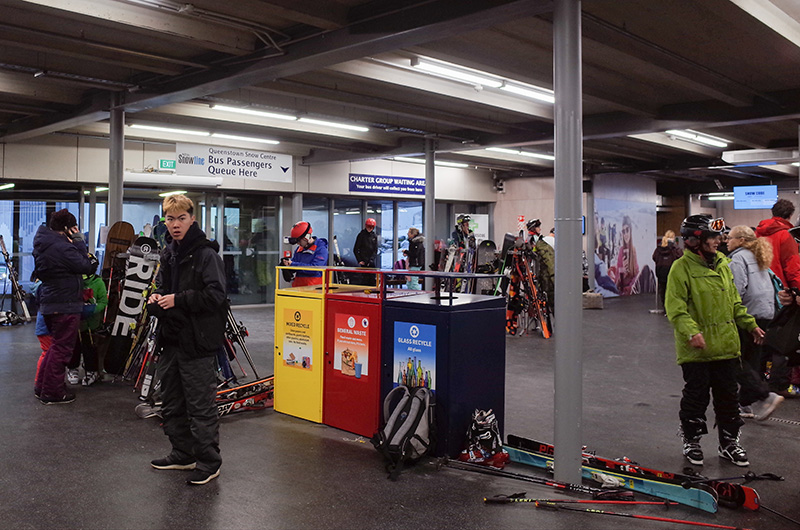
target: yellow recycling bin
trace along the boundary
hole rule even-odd
[[[296,287],[282,286],[283,281],[276,282],[275,310],[274,407],[276,411],[318,423],[322,423],[322,410],[324,359],[325,298],[327,290],[363,289],[363,286],[355,286],[332,284],[326,280],[330,270],[317,267],[279,267],[276,278],[281,278],[283,270],[309,270],[322,273],[321,284]]]

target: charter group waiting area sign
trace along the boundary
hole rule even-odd
[[[349,173],[349,191],[363,193],[401,194],[425,196],[425,178],[386,176],[361,174]]]

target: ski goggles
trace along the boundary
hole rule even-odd
[[[713,219],[709,221],[709,230],[716,232],[722,233],[726,232],[726,227],[725,223],[724,218],[716,218],[718,219]]]

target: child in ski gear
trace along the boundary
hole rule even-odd
[[[328,243],[326,239],[312,236],[313,231],[309,222],[301,221],[293,226],[289,237],[284,238],[285,243],[298,245],[291,259],[285,257],[281,259],[281,265],[324,267],[328,262]],[[322,285],[322,272],[284,270],[283,274],[286,281],[291,281],[293,287],[316,285]]]
[[[425,260],[424,237],[416,227],[410,227],[407,233],[409,243],[408,256],[408,270],[422,270]],[[420,277],[416,276],[409,276],[408,288],[414,290],[420,290],[422,287],[420,283]]]
[[[739,417],[736,377],[740,354],[738,327],[752,334],[754,342],[759,344],[763,341],[764,333],[742,303],[725,256],[716,250],[725,223],[720,219],[713,219],[706,214],[688,216],[681,225],[681,235],[685,238],[686,252],[673,264],[668,277],[665,303],[667,316],[674,328],[675,345],[678,363],[681,367],[685,383],[680,408],[681,433],[684,445],[683,453],[692,464],[703,465],[703,456],[699,438],[708,432],[705,413],[709,403],[709,392],[712,393],[719,438],[719,455],[739,466],[749,466],[745,450],[739,445],[739,433],[743,420]]]
[[[85,243],[74,216],[66,208],[53,213],[47,225],[40,226],[34,238],[33,251],[36,275],[42,282],[37,291],[39,310],[53,339],[42,362],[38,384],[33,390],[44,404],[69,403],[75,400],[75,396],[66,390],[64,377],[66,366],[71,358],[78,331],[83,304],[82,292],[83,286],[82,275],[91,272],[91,265]]]
[[[96,274],[97,267],[99,263],[97,258],[89,253],[89,258],[94,268],[94,272],[83,276],[84,286],[83,293],[84,303],[78,338],[76,342],[72,357],[68,365],[68,380],[71,385],[80,383],[84,386],[90,386],[100,378],[98,366],[98,355],[95,343],[96,338],[94,333],[102,324],[102,316],[108,304],[107,290],[104,282],[101,277]],[[78,368],[80,364],[81,357],[83,355],[85,375],[83,379],[79,379]]]
[[[216,354],[223,343],[226,319],[225,273],[217,242],[208,240],[195,221],[192,201],[181,194],[164,198],[163,209],[172,242],[163,250],[156,291],[148,298],[148,311],[159,319],[159,344],[163,346],[157,370],[161,382],[163,426],[173,448],[166,457],[153,460],[150,465],[157,469],[193,469],[186,484],[197,485],[205,484],[219,475],[221,463],[217,406],[215,402],[217,377]]]
[[[755,317],[759,327],[765,329],[775,315],[775,301],[774,290],[768,269],[772,259],[772,245],[764,238],[757,239],[752,229],[744,225],[734,227],[730,232],[728,246],[730,250],[730,266],[736,287],[749,314]],[[765,420],[783,400],[782,396],[769,391],[769,387],[762,378],[761,360],[762,350],[752,339],[750,335],[739,329],[742,354],[742,361],[737,372],[737,380],[740,386],[739,395],[739,403],[741,407],[750,407],[753,417],[757,420]]]
[[[376,222],[374,218],[367,218],[364,229],[358,234],[353,248],[353,252],[360,267],[374,268],[376,265],[376,260],[378,252],[378,240],[375,232]]]

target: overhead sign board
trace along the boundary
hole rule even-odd
[[[392,194],[399,194],[421,196],[425,195],[425,178],[372,175],[349,173],[349,191],[361,193]]]
[[[195,144],[177,143],[176,148],[176,174],[186,176],[198,176],[240,178],[244,178],[277,182],[292,182],[293,174],[292,157],[288,155],[245,149]]]

